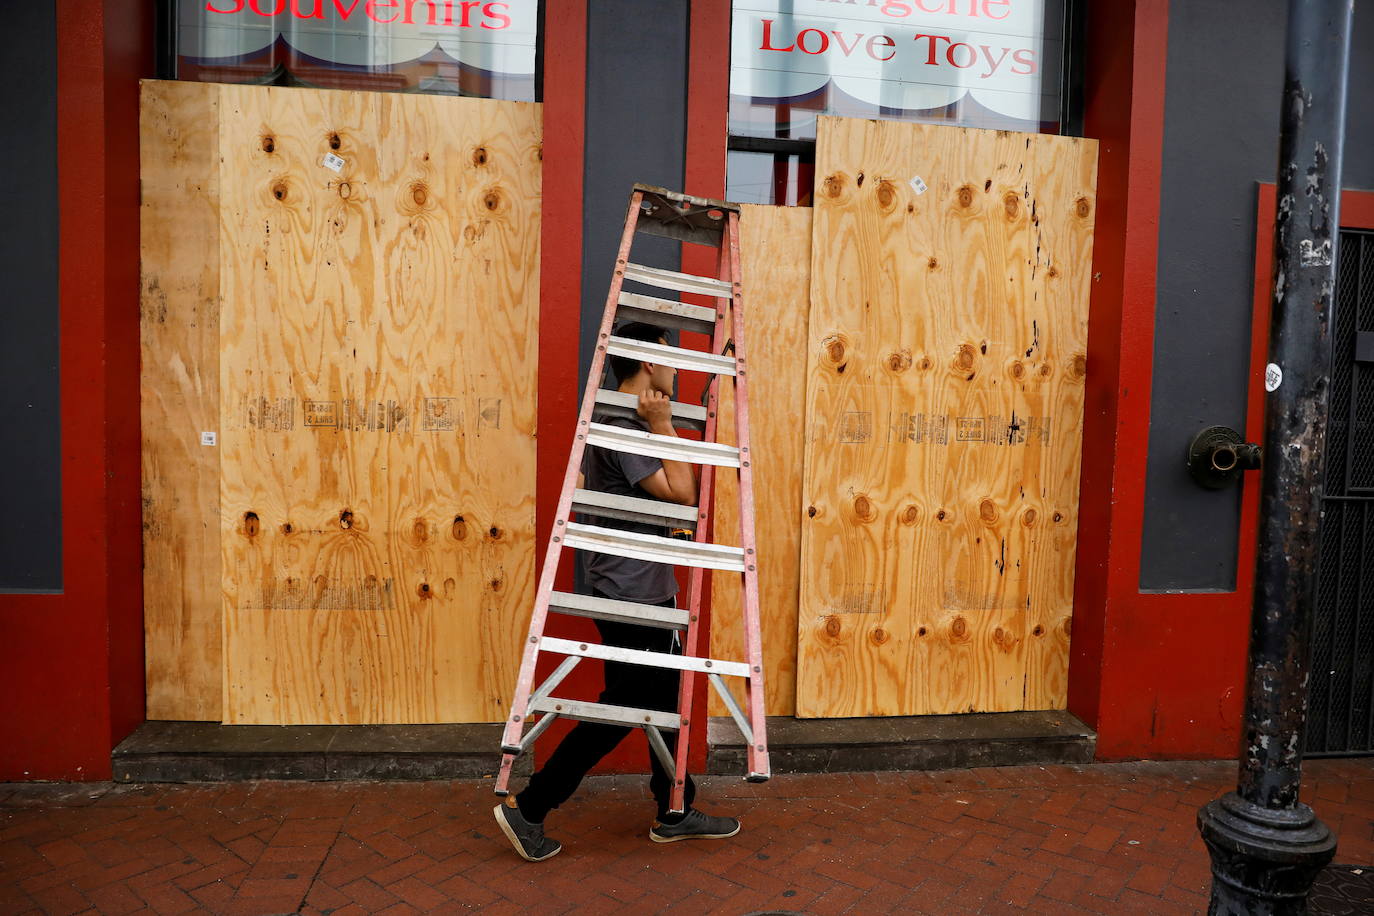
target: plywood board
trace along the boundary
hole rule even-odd
[[[809,329],[798,664],[799,716],[865,716],[1063,708],[1066,698],[1096,168],[1096,143],[1085,139],[823,117],[818,136]]]
[[[216,436],[219,429],[218,87],[204,83],[145,82],[141,89],[141,395],[146,713],[149,719],[217,720],[221,718],[221,636],[218,448],[201,435]]]
[[[804,386],[812,218],[810,208],[743,206],[740,223],[741,265],[750,375],[750,436],[754,470],[756,539],[759,555],[760,618],[765,666],[765,703],[767,715],[792,715],[795,709],[797,624],[803,436],[801,417],[796,409]],[[712,578],[711,657],[741,659],[745,657],[741,617],[742,593],[739,576],[717,573]],[[717,475],[715,528],[717,541],[739,544],[738,475],[724,470]],[[720,441],[735,443],[733,387],[723,383],[719,421]],[[728,714],[721,700],[712,692],[711,715]]]
[[[220,137],[223,257],[221,277],[222,533],[226,716],[228,723],[342,723],[495,721],[503,719],[533,596],[536,375],[540,197],[540,115],[536,105],[485,100],[224,86]]]

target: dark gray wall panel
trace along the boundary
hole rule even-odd
[[[1233,0],[1190,0],[1170,5],[1151,418],[1140,584],[1142,590],[1232,590],[1236,583],[1240,490],[1205,491],[1190,480],[1184,462],[1185,446],[1199,429],[1217,423],[1244,429],[1253,287],[1256,183],[1276,180],[1279,101],[1282,89],[1286,5],[1280,0],[1255,0],[1240,16]],[[1374,6],[1356,4],[1343,186],[1349,188],[1374,186]]]
[[[0,527],[0,592],[43,592],[61,590],[61,483],[59,393],[59,323],[57,273],[58,244],[56,102],[56,4],[39,2],[8,5],[0,59],[0,212],[6,223],[4,243],[0,245],[4,330],[0,335],[0,429],[4,430],[4,447],[0,449],[0,485],[6,493],[6,520]]]
[[[687,83],[688,0],[597,0],[589,5],[585,148],[582,300],[579,380],[585,380],[617,252],[631,186],[637,182],[681,190],[683,181]],[[634,246],[634,261],[661,268],[680,269],[680,243],[639,235]],[[656,295],[672,299],[672,293],[652,291]]]

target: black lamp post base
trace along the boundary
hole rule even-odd
[[[1318,873],[1332,860],[1336,847],[1335,837],[1306,804],[1298,803],[1294,809],[1271,809],[1248,802],[1233,792],[1205,805],[1198,813],[1198,827],[1211,855],[1213,878],[1209,915],[1214,916],[1296,916],[1307,913],[1307,895]]]

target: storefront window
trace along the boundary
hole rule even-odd
[[[1063,108],[1066,10],[1069,0],[733,0],[728,194],[733,201],[809,204],[816,120],[820,114],[891,119],[1035,132],[1060,132]]]
[[[437,93],[527,101],[535,101],[539,0],[465,2],[461,0],[170,0],[175,6],[174,77],[187,80],[288,85],[328,88]]]

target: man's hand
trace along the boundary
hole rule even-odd
[[[676,435],[672,424],[671,403],[667,396],[652,388],[646,388],[639,396],[637,412],[649,425],[652,432],[665,435]]]

